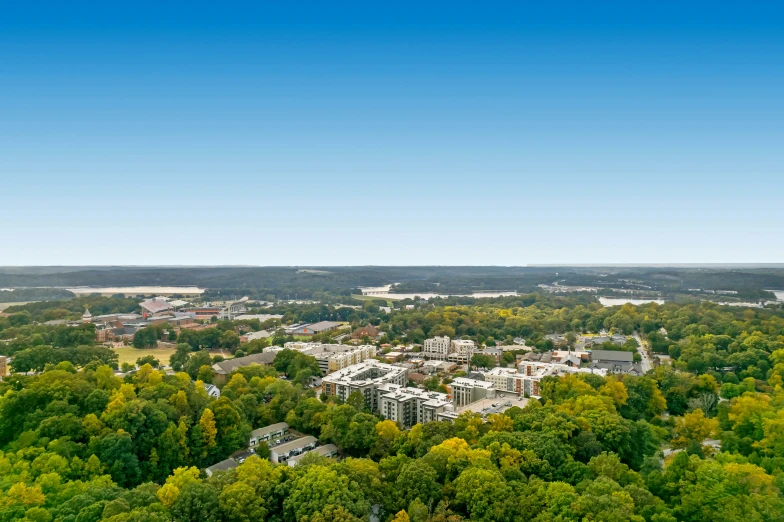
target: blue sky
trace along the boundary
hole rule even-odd
[[[398,2],[154,3],[19,2],[0,10],[0,264],[239,264],[272,265],[614,263],[782,262],[784,253],[784,38],[778,25],[784,10],[773,2],[657,2]]]

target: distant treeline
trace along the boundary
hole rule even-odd
[[[4,312],[9,314],[21,324],[27,324],[33,321],[41,322],[59,319],[78,319],[88,308],[93,315],[101,315],[115,313],[127,313],[139,311],[138,303],[135,299],[109,297],[90,295],[63,301],[36,302],[8,307]],[[23,316],[27,317],[27,321],[23,321]]]
[[[594,286],[606,289],[636,289],[669,297],[689,293],[691,289],[735,291],[740,299],[773,298],[765,289],[784,289],[784,268],[759,268],[737,269],[730,268],[592,267],[311,267],[307,269],[295,267],[218,267],[140,268],[109,267],[57,270],[51,267],[41,270],[34,268],[0,269],[0,288],[7,287],[79,286],[194,285],[209,289],[208,298],[216,297],[225,298],[247,296],[258,299],[308,299],[332,301],[337,297],[347,297],[361,287],[398,283],[393,291],[401,293],[456,293],[467,294],[479,291],[515,291],[526,293],[536,290],[537,285],[557,282],[563,285]]]
[[[8,303],[15,302],[41,301],[62,300],[74,298],[75,294],[65,289],[51,288],[18,288],[11,291],[0,291],[0,302]]]

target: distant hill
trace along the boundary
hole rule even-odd
[[[74,298],[75,294],[65,289],[53,288],[19,288],[17,289],[0,291],[0,302],[7,303],[38,301],[43,301],[64,300]]]

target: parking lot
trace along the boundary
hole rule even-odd
[[[270,449],[277,446],[294,440],[304,436],[298,433],[294,433],[290,431],[289,434],[285,435],[285,436],[268,441],[267,444]]]
[[[466,411],[470,411],[485,416],[495,413],[502,413],[513,406],[523,407],[527,404],[528,399],[521,397],[506,397],[503,396],[494,398],[484,399],[459,408],[457,413],[462,413]]]

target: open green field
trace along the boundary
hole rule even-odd
[[[356,295],[352,294],[351,297],[358,300],[370,301],[377,300],[385,300],[388,306],[393,306],[394,301],[396,301],[399,299],[394,299],[375,296],[361,295]]]
[[[175,352],[174,348],[164,347],[148,348],[138,349],[131,346],[124,346],[113,349],[118,353],[119,359],[119,364],[126,362],[131,364],[135,364],[137,359],[148,355],[152,355],[156,358],[163,364],[168,365],[169,357]]]
[[[112,348],[118,353],[120,366],[124,361],[134,365],[137,359],[148,355],[152,355],[160,361],[164,365],[168,365],[170,356],[175,352],[175,348],[172,344],[171,346],[160,346],[153,348],[148,348],[138,349],[131,346],[122,346]],[[227,359],[232,357],[231,353],[218,349],[212,349],[209,354],[212,356],[220,355]]]
[[[7,308],[13,306],[18,306],[28,304],[37,301],[23,301],[19,302],[12,302],[0,303],[0,312],[1,312]]]

